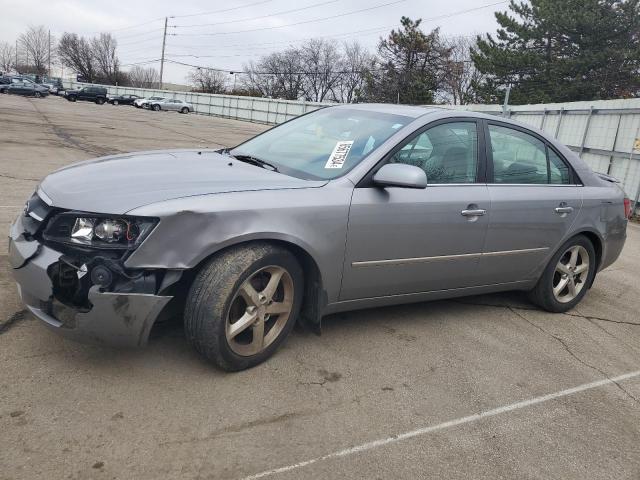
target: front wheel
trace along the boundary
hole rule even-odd
[[[41,93],[36,91],[34,94],[35,98],[41,98],[42,96],[42,94]]]
[[[113,100],[112,104],[115,106],[117,106],[119,103],[119,101],[117,100]]]
[[[183,114],[185,114],[189,113],[189,109],[187,107],[183,107],[181,110],[182,115]]]
[[[236,371],[252,367],[269,358],[284,341],[292,329],[301,307],[304,279],[302,270],[294,255],[287,250],[267,243],[256,243],[246,246],[234,247],[211,259],[197,275],[188,295],[184,318],[186,337],[196,350],[223,370]]]
[[[68,96],[67,99],[68,100],[72,102],[76,102],[77,98],[74,96]]]
[[[583,298],[592,282],[596,272],[596,256],[594,247],[590,240],[581,234],[565,242],[553,257],[545,269],[535,288],[529,294],[531,301],[545,310],[558,313],[565,312],[575,307]]]
[[[161,109],[160,105],[153,105],[152,109],[155,111],[160,111]]]

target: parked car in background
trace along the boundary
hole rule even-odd
[[[189,103],[182,100],[176,99],[164,99],[151,102],[149,108],[155,111],[165,110],[168,111],[174,111],[186,114],[194,111],[193,105]]]
[[[60,90],[64,90],[63,84],[61,79],[57,77],[42,77],[42,81],[39,84],[48,88],[50,93],[53,94],[58,95]]]
[[[141,98],[139,96],[131,94],[126,94],[124,95],[120,95],[109,98],[108,102],[113,105],[120,105],[118,104],[127,105],[133,105],[134,101]]]
[[[148,108],[148,107],[150,103],[159,101],[164,100],[164,97],[156,96],[151,96],[153,97],[141,98],[140,98],[134,101],[134,105],[138,108]]]
[[[7,93],[6,91],[11,84],[19,83],[20,84],[24,83],[35,84],[35,82],[30,78],[26,76],[18,75],[8,75],[4,77],[0,83],[0,91]]]
[[[39,98],[48,96],[49,92],[48,88],[25,80],[21,81],[17,81],[10,84],[7,89],[7,93],[10,94],[26,96],[31,96]]]
[[[7,93],[6,91],[11,84],[11,80],[9,78],[5,77],[0,77],[0,93]]]
[[[106,344],[144,345],[156,320],[172,313],[184,319],[186,339],[205,357],[225,370],[242,370],[266,360],[282,344],[297,320],[317,331],[323,315],[357,309],[513,290],[527,291],[533,303],[550,312],[565,312],[575,307],[590,290],[596,274],[616,261],[625,243],[630,204],[622,189],[611,177],[593,172],[575,153],[550,136],[524,124],[480,113],[403,106],[358,104],[324,108],[283,123],[233,148],[218,150],[172,150],[116,155],[65,167],[45,177],[11,228],[8,255],[23,303],[47,327],[69,337]]]
[[[74,102],[78,100],[83,101],[89,101],[94,102],[100,105],[104,104],[107,100],[107,89],[104,87],[92,86],[88,86],[82,88],[78,90],[72,90],[66,91],[65,98],[70,101]]]

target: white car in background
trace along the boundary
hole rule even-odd
[[[154,96],[153,97],[141,98],[134,101],[134,106],[137,108],[148,108],[151,103],[154,102],[164,100],[164,97]]]
[[[149,108],[155,111],[165,110],[168,111],[176,111],[185,114],[189,113],[194,111],[193,105],[185,101],[177,99],[165,99],[161,100],[155,101],[149,103]]]

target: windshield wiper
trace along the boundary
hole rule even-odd
[[[227,153],[228,155],[240,161],[258,166],[262,168],[265,168],[278,173],[278,168],[274,165],[270,163],[256,157],[249,155],[242,154],[232,155],[228,152]]]

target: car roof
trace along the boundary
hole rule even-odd
[[[455,109],[451,108],[434,106],[418,106],[391,104],[361,103],[359,104],[338,104],[328,108],[344,108],[407,116],[415,119],[424,116],[437,114],[439,118],[457,118],[462,117],[492,120],[514,125],[530,130],[538,132],[540,130],[525,123],[515,120],[490,114],[462,109]]]
[[[331,108],[342,108],[360,110],[406,116],[408,117],[417,118],[430,113],[441,111],[441,109],[430,107],[425,107],[405,105],[369,103],[361,103],[359,104],[340,104],[335,106],[331,106]]]

